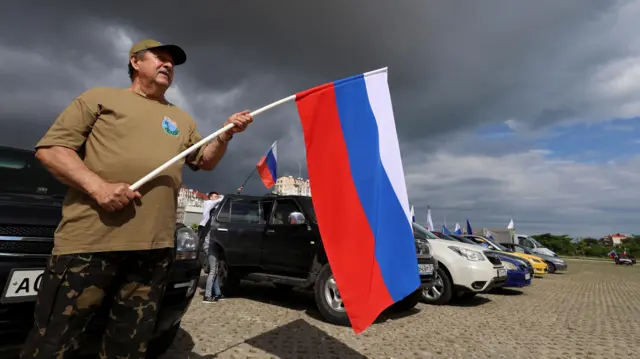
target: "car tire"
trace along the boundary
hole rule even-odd
[[[452,294],[452,281],[442,267],[439,267],[436,272],[436,277],[433,286],[429,288],[425,288],[420,291],[421,295],[421,299],[424,303],[434,305],[442,305],[446,304],[451,300]]]
[[[418,289],[404,298],[398,302],[392,305],[391,309],[399,312],[403,312],[408,311],[415,307],[419,303],[422,298],[422,290]]]
[[[320,313],[325,320],[332,324],[344,326],[350,326],[350,322],[335,283],[335,279],[330,268],[329,264],[325,264],[319,272],[314,288],[314,293],[316,304]]]
[[[152,340],[149,344],[146,355],[146,359],[158,359],[170,348],[174,341],[179,331],[181,322],[179,322],[169,329]]]
[[[555,273],[556,272],[556,268],[554,264],[550,262],[547,263],[548,269],[548,273],[551,274]]]
[[[227,296],[231,296],[237,292],[240,286],[241,279],[239,275],[232,269],[228,265],[225,258],[218,260],[218,278],[220,289],[223,295]]]

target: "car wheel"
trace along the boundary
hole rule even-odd
[[[547,263],[548,269],[548,273],[552,274],[556,272],[556,268],[554,264],[550,262]]]
[[[421,297],[422,301],[428,304],[437,305],[443,305],[449,302],[451,298],[452,294],[452,287],[451,280],[443,269],[439,267],[436,272],[436,276],[434,282],[432,286],[428,288],[424,288],[421,292]]]
[[[230,269],[225,259],[220,259],[218,265],[218,279],[221,292],[226,296],[232,296],[239,289],[240,283],[241,278],[236,274],[234,270]]]
[[[346,311],[337,287],[335,279],[331,271],[329,264],[325,264],[319,273],[314,288],[314,293],[316,304],[320,313],[324,319],[333,324],[340,325],[349,326],[350,324]]]
[[[157,359],[161,357],[171,346],[175,339],[179,331],[181,323],[177,323],[172,327],[152,340],[151,341],[148,346],[146,355],[146,359]]]

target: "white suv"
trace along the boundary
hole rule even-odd
[[[416,237],[428,240],[432,248],[432,254],[438,262],[437,276],[432,287],[423,290],[422,298],[426,303],[440,305],[448,303],[453,297],[464,298],[471,298],[478,293],[482,293],[503,285],[507,279],[507,271],[496,254],[483,250],[478,246],[445,239],[441,239],[415,222],[413,228]]]

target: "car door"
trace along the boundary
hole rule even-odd
[[[236,197],[227,199],[216,218],[215,225],[212,225],[212,235],[215,241],[219,243],[224,250],[227,261],[231,266],[259,266],[261,243],[265,225],[264,221],[261,219],[260,200],[253,198]]]
[[[283,198],[281,199],[276,199],[274,205],[272,212],[268,219],[265,229],[262,244],[261,262],[263,267],[271,272],[275,272],[287,275],[293,275],[301,277],[306,277],[310,269],[315,249],[315,239],[311,234],[306,223],[300,224],[293,224],[289,223],[289,215],[294,212],[299,212],[303,213],[297,201],[291,198]]]

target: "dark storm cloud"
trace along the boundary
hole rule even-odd
[[[594,106],[585,89],[591,70],[614,59],[633,54],[632,48],[608,33],[619,17],[612,15],[625,1],[576,0],[572,1],[382,1],[194,1],[186,2],[152,1],[115,1],[93,2],[70,0],[62,2],[20,1],[6,3],[0,16],[0,84],[0,122],[12,131],[0,132],[0,142],[30,148],[69,101],[87,88],[100,85],[127,86],[126,68],[127,48],[115,49],[119,29],[136,40],[149,37],[183,46],[189,56],[186,64],[176,69],[177,84],[204,136],[219,127],[228,114],[247,108],[254,109],[308,87],[388,65],[389,78],[405,169],[433,159],[440,150],[460,154],[471,153],[492,157],[506,153],[525,153],[535,146],[534,142],[518,140],[475,145],[471,132],[483,124],[514,119],[527,130],[537,130],[579,117]],[[289,104],[259,116],[249,132],[237,136],[216,172],[185,175],[186,184],[203,189],[235,190],[273,141],[279,139],[279,173],[295,175],[306,175],[303,140],[294,104]],[[455,198],[443,195],[439,198],[446,207],[465,197],[486,198],[475,206],[509,213],[511,204],[489,195],[500,189],[500,181],[476,179],[461,183]],[[429,188],[409,183],[410,197],[425,209],[424,193],[437,190],[439,182],[431,182]],[[266,191],[254,177],[249,188],[258,193]],[[534,205],[527,214],[544,215]]]

